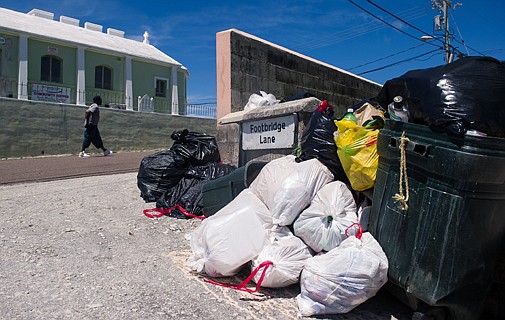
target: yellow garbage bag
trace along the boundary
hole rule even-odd
[[[352,188],[357,191],[362,191],[373,187],[375,181],[378,165],[377,140],[379,129],[375,127],[364,127],[357,124],[353,121],[345,118],[341,120],[335,120],[338,130],[338,134],[335,138],[335,142],[337,146],[337,153],[345,173],[350,181]]]

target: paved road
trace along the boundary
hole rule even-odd
[[[0,160],[0,184],[9,184],[25,182],[36,182],[66,179],[81,177],[133,172],[138,172],[139,166],[142,159],[147,155],[155,153],[157,151],[145,151],[143,152],[132,152],[114,153],[109,156],[105,157],[101,154],[93,154],[88,158],[80,158],[76,155],[14,159]]]
[[[183,220],[166,217],[151,220],[142,214],[143,209],[152,208],[155,204],[143,202],[136,184],[136,173],[143,157],[156,151],[132,153],[117,153],[107,157],[96,155],[83,160],[75,156],[49,157],[0,161],[0,272],[0,319],[216,319],[295,319],[297,312],[296,296],[299,292],[299,285],[281,289],[262,289],[263,298],[206,283],[200,277],[189,270],[185,263],[191,252],[186,236],[202,222],[196,219]],[[385,291],[380,293],[348,314],[329,316],[325,319],[370,320],[411,319],[413,312]],[[227,280],[239,283],[247,275],[240,275]]]

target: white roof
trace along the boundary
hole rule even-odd
[[[149,44],[121,37],[121,31],[112,29],[114,34],[109,34],[50,19],[50,16],[45,18],[38,16],[0,8],[0,29],[8,30],[12,32],[22,33],[39,38],[72,44],[76,46],[83,46],[95,49],[101,51],[109,51],[130,56],[152,60],[182,67],[180,63],[153,46]],[[31,11],[46,12],[35,9]],[[67,16],[63,19],[69,19]]]

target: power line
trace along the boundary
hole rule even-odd
[[[487,50],[482,52],[487,53],[491,53],[500,52],[504,52],[505,50],[505,48],[500,48],[502,49]]]
[[[354,5],[370,15],[379,20],[398,31],[406,35],[419,41],[423,41],[421,39],[410,34],[398,28],[379,17],[375,15],[369,11],[355,3],[355,2],[351,0],[347,0],[350,2]],[[432,45],[436,46],[436,44],[433,44],[428,42],[426,43]]]
[[[358,74],[363,75],[369,73],[385,69],[399,64],[411,61],[416,59],[433,53],[439,50],[440,48],[431,51],[411,58],[402,60],[382,67],[371,70],[364,72]],[[396,30],[408,36],[424,43],[422,39],[414,36],[396,27],[368,11],[351,0],[347,0],[354,5],[370,15],[386,24]],[[388,12],[390,14],[404,23],[405,21],[394,15]],[[433,43],[428,42],[424,44],[427,44],[437,46],[437,45]],[[408,22],[407,25],[412,26]],[[423,31],[420,32],[427,34]],[[420,29],[415,28],[419,31]]]
[[[456,29],[462,42],[463,46],[464,46],[468,56],[469,54],[469,52],[467,47],[462,36],[456,21],[451,11],[449,11],[449,12],[454,23],[456,27]],[[456,42],[456,39],[455,40]]]
[[[383,11],[389,14],[402,22],[426,35],[430,36],[429,34],[405,21],[399,17],[386,10],[369,0],[365,0],[368,2]],[[455,38],[455,41],[463,45],[465,48],[468,55],[468,48],[469,48],[477,53],[481,55],[483,55],[483,54],[474,49],[471,48],[465,44],[458,27],[455,19],[450,9],[447,9],[450,14],[452,19],[455,24],[457,30],[462,42],[458,41]],[[450,46],[454,51],[459,52],[457,49],[452,46]],[[442,10],[442,9],[438,3],[434,4],[437,5],[438,9]],[[443,43],[445,43],[439,38],[433,38],[435,39]]]
[[[430,51],[414,57],[399,61],[385,66],[374,69],[364,72],[357,74],[360,75],[360,76],[365,74],[382,70],[396,65],[414,60],[416,60],[416,59],[433,53],[439,50],[440,49],[436,49],[431,51]]]
[[[430,34],[424,31],[409,23],[403,19],[385,9],[379,6],[373,2],[369,0],[366,0],[366,1],[379,9],[384,12],[392,16],[398,20],[409,26],[422,33],[425,35],[431,36]]]
[[[336,33],[331,34],[321,37],[314,38],[313,40],[307,41],[297,46],[294,46],[293,49],[298,51],[302,51],[315,49],[327,46],[333,44],[341,42],[372,32],[379,30],[384,28],[386,26],[379,25],[375,22],[372,21],[365,23],[341,31]],[[415,19],[424,16],[423,12],[416,8],[406,10],[401,13],[407,14],[409,19]]]
[[[469,46],[455,39],[454,41],[459,43],[465,46],[465,48],[467,48],[482,56],[486,56],[484,54]]]
[[[412,47],[384,57],[379,59],[362,64],[351,68],[345,70],[349,71],[365,66],[371,64],[393,57],[406,52],[420,47],[426,44],[427,43],[422,43],[422,44]]]

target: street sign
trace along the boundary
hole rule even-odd
[[[242,150],[248,150],[295,148],[295,130],[297,122],[297,114],[291,115],[280,117],[264,119],[255,121],[245,122],[241,124],[242,130]]]

